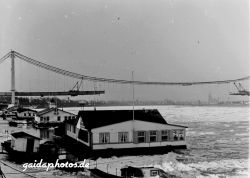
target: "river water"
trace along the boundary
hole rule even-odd
[[[187,150],[181,150],[177,152],[171,152],[165,155],[143,156],[138,156],[114,157],[105,159],[100,157],[97,161],[89,161],[93,168],[96,166],[103,171],[119,175],[120,173],[120,168],[126,165],[135,166],[153,166],[158,167],[175,176],[185,178],[192,177],[216,177],[220,178],[229,177],[248,177],[249,142],[249,124],[250,108],[245,106],[240,107],[204,106],[148,106],[142,107],[137,106],[136,108],[157,108],[164,117],[168,123],[177,124],[188,126],[187,133]],[[71,174],[66,174],[59,171],[52,171],[48,172],[31,173],[37,177],[57,177],[61,175],[68,177],[77,177]],[[2,166],[2,170],[6,172],[6,177],[26,177],[28,176],[17,174],[7,174],[14,171],[3,165]],[[123,106],[125,107],[99,107],[96,109],[131,109],[132,107]],[[66,108],[64,109],[74,113],[78,112],[79,108]],[[21,165],[17,165],[13,163],[9,162],[8,163],[21,169]],[[7,157],[2,155],[1,159],[8,162]],[[6,129],[6,126],[1,125],[2,129]],[[87,109],[94,109],[92,108],[84,108]]]

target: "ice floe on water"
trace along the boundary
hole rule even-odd
[[[119,174],[119,169],[125,166],[143,167],[152,166],[159,168],[178,177],[188,178],[188,177],[192,178],[199,177],[219,177],[217,178],[228,177],[247,176],[248,160],[246,159],[228,159],[209,161],[193,162],[188,160],[187,156],[185,160],[185,156],[171,152],[165,155],[145,156],[137,156],[125,157],[119,158],[115,157],[108,159],[100,159],[96,160],[100,163],[108,162],[108,169],[107,164],[99,165],[98,168],[104,171],[108,170],[110,173]]]

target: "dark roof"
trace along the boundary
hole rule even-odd
[[[40,139],[40,138],[35,136],[22,131],[20,131],[18,132],[12,133],[11,135],[16,138],[31,138]]]
[[[133,110],[96,110],[92,111],[79,111],[78,116],[78,118],[82,117],[84,124],[85,128],[87,129],[91,129],[109,125],[118,123],[132,120],[133,118]],[[154,109],[150,110],[134,110],[134,116],[135,120],[137,120],[155,123],[164,124],[168,124],[165,120],[161,115],[158,110]]]
[[[27,111],[36,112],[37,112],[37,111],[27,108],[17,108],[17,112],[19,113]]]

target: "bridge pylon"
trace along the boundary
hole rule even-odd
[[[11,51],[10,58],[11,56],[11,104],[14,104],[15,106],[15,60],[14,62],[15,56],[14,51]]]

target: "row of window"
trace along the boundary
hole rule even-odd
[[[149,142],[164,141],[168,141],[172,140],[176,141],[180,140],[184,140],[184,130],[163,130],[159,131],[153,130],[155,131],[149,131]],[[142,143],[147,142],[147,132],[145,131],[138,131],[137,134],[137,141],[138,143]]]
[[[24,113],[24,116],[31,116],[35,116],[35,113],[31,114],[33,113]],[[29,115],[27,115],[27,114],[28,114]]]
[[[125,143],[129,142],[129,135],[128,137],[129,133],[127,132],[118,132],[118,142],[121,143]],[[104,132],[106,133],[99,133],[99,143],[110,143],[110,133],[108,132]]]
[[[51,117],[47,116],[45,117],[40,117],[42,123],[43,122],[49,122],[50,118]],[[64,119],[75,119],[75,116],[64,116]],[[59,121],[61,121],[61,116],[57,116],[57,121],[61,122]]]
[[[49,116],[45,117],[41,117],[41,122],[49,122]]]
[[[151,131],[137,131],[134,139],[135,139],[134,141],[138,143],[152,142],[163,141],[168,141],[172,140],[176,141],[180,140],[184,140],[184,130],[164,130],[158,131],[155,130]],[[125,143],[129,142],[129,133],[127,132],[118,132],[118,142],[121,143]],[[109,132],[105,132],[103,133],[99,133],[99,143],[110,143],[110,134]],[[147,134],[149,134],[148,137],[148,141],[147,138]]]

